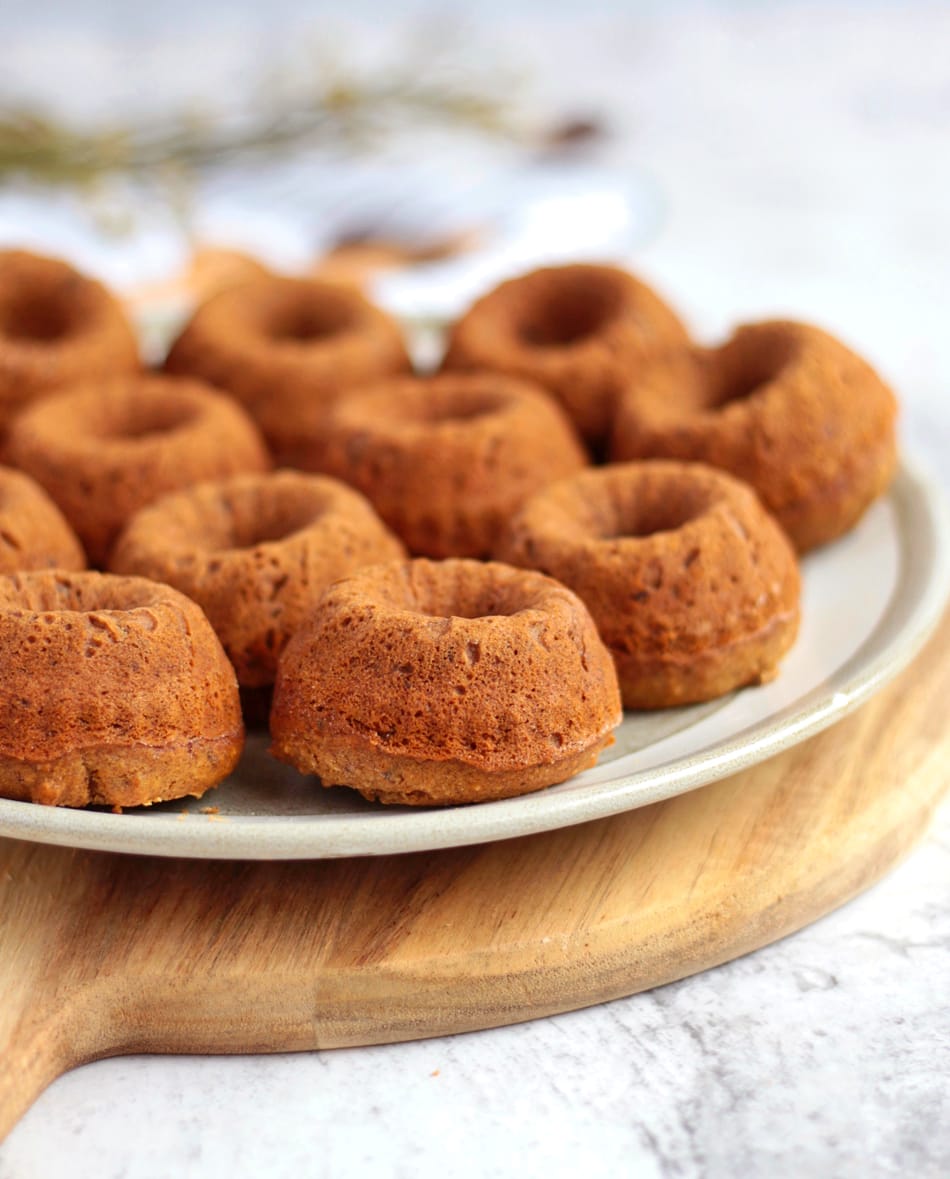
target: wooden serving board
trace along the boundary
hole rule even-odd
[[[508,1024],[632,994],[729,960],[802,927],[867,887],[892,866],[923,832],[949,780],[947,702],[950,697],[949,618],[910,670],[856,714],[804,744],[732,778],[638,811],[560,831],[470,848],[381,858],[289,863],[238,863],[157,859],[78,851],[0,839],[0,1138],[51,1080],[77,1063],[130,1052],[261,1052],[389,1042]]]

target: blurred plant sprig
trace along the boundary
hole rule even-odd
[[[83,128],[28,106],[0,107],[0,184],[15,179],[50,187],[92,189],[113,177],[166,184],[171,173],[180,180],[218,166],[279,158],[294,150],[339,146],[354,150],[369,146],[397,130],[422,124],[518,139],[523,134],[504,95],[508,87],[489,86],[410,62],[368,78],[339,68],[318,70],[315,82],[291,92],[265,92],[257,97],[253,109],[240,114],[179,111],[140,120]]]

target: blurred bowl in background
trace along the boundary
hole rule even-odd
[[[119,191],[93,205],[75,193],[14,188],[0,194],[0,244],[60,256],[102,279],[126,298],[142,327],[149,353],[156,356],[196,301],[217,287],[253,274],[258,263],[277,272],[324,275],[363,286],[369,296],[413,329],[437,329],[458,316],[473,300],[505,278],[538,266],[577,260],[624,260],[657,232],[663,205],[653,181],[638,173],[614,171],[578,162],[493,161],[487,153],[441,153],[418,160],[302,157],[261,170],[230,170],[192,192],[187,222],[173,208],[147,194]]]

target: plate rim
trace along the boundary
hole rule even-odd
[[[938,624],[950,595],[950,518],[941,486],[930,473],[904,459],[887,494],[895,512],[900,555],[898,581],[883,614],[855,652],[823,682],[782,709],[694,753],[596,784],[593,794],[537,792],[473,806],[359,813],[269,816],[207,816],[175,814],[130,814],[42,807],[34,803],[0,799],[0,836],[47,844],[118,853],[204,859],[256,860],[327,859],[434,851],[530,835],[609,817],[697,789],[768,759],[814,735],[847,716],[899,674],[917,654]]]

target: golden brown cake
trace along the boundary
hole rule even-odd
[[[318,436],[327,408],[347,389],[385,375],[409,370],[409,360],[398,324],[352,287],[323,281],[272,276],[250,281],[218,294],[199,307],[171,349],[165,365],[170,372],[197,376],[237,397],[260,426],[278,463],[301,467],[312,437]]]
[[[53,389],[83,379],[135,371],[140,367],[135,335],[119,302],[100,284],[60,261],[17,250],[0,251],[0,436],[20,409]]]
[[[726,469],[752,485],[802,553],[846,533],[889,484],[897,463],[894,395],[868,364],[833,337],[813,326],[783,320],[742,326],[723,347],[686,349],[653,359],[640,368],[620,402],[613,432],[612,453],[616,460],[657,457],[700,461]]]
[[[85,555],[77,537],[53,501],[35,481],[23,473],[7,467],[0,467],[0,574],[54,568],[70,571],[82,570],[86,567]]]
[[[0,797],[80,808],[88,804],[133,806],[202,793],[223,779],[236,765],[244,739],[235,674],[210,626],[198,606],[173,589],[138,578],[121,578],[90,572],[37,572],[0,577],[0,661],[5,669],[0,686]]]
[[[526,793],[559,782],[594,764],[622,716],[614,666],[583,604],[570,591],[548,578],[499,564],[459,560],[418,560],[368,568],[328,588],[310,622],[291,640],[280,661],[271,718],[273,753],[302,771],[319,775],[324,785],[347,785],[376,801],[417,805],[477,802]]]
[[[206,483],[163,498],[135,515],[116,544],[110,565],[114,572],[146,576],[173,585],[202,606],[236,669],[240,685],[254,687],[273,683],[278,657],[292,634],[301,627],[326,585],[366,565],[405,558],[403,546],[385,527],[363,496],[333,479],[290,470]]]
[[[565,415],[546,393],[524,382],[492,373],[448,373],[432,378],[400,377],[352,393],[332,408],[306,465],[345,480],[363,492],[414,554],[436,557],[488,557],[502,525],[527,497],[546,483],[582,468],[587,458]]]
[[[450,334],[444,366],[450,369],[491,369],[536,382],[559,400],[584,438],[597,447],[605,442],[614,416],[616,400],[646,356],[658,350],[687,343],[687,333],[676,315],[650,288],[626,272],[609,266],[577,264],[540,269],[506,282],[481,299],[456,323]]]
[[[92,564],[104,565],[119,530],[137,510],[168,492],[193,485],[198,481],[240,473],[266,470],[271,462],[257,429],[238,404],[199,382],[152,375],[141,375],[68,388],[21,413],[12,427],[6,445],[6,460],[31,475],[44,487],[80,536]]]
[[[583,599],[616,662],[625,708],[658,708],[710,699],[745,685],[769,679],[798,634],[800,580],[795,555],[783,531],[761,505],[752,489],[725,473],[702,465],[655,461],[610,466],[586,472],[553,485],[534,496],[514,518],[497,551],[499,558],[519,566],[541,570],[570,587]]]

